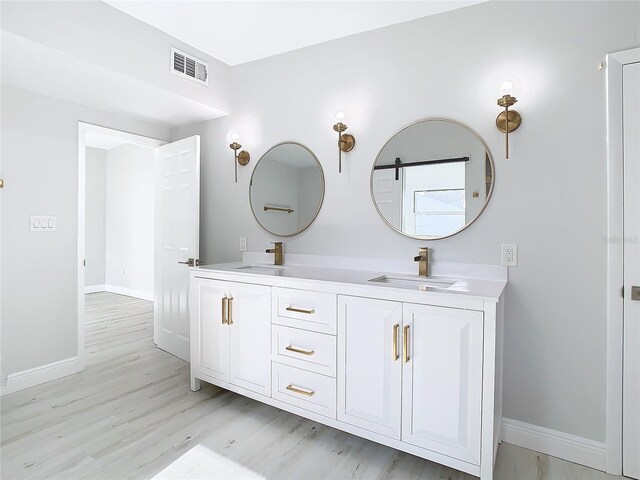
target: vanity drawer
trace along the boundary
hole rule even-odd
[[[272,367],[272,398],[331,418],[336,418],[336,379],[304,370],[273,362]]]
[[[284,288],[273,288],[273,294],[274,298],[272,303],[274,308],[273,323],[332,335],[336,335],[337,296],[333,294]]]
[[[336,340],[335,336],[277,325],[272,325],[272,359],[277,362],[334,377],[336,376]]]

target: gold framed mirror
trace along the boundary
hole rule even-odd
[[[404,127],[387,141],[376,157],[371,171],[370,188],[373,203],[381,218],[398,233],[415,239],[434,240],[450,237],[462,231],[478,219],[485,209],[492,195],[495,181],[495,169],[492,157],[487,146],[478,134],[466,126],[453,120],[435,118],[422,120]]]
[[[288,237],[296,235],[307,229],[313,222],[319,213],[324,199],[325,183],[324,173],[321,165],[314,153],[304,145],[294,142],[283,142],[272,147],[260,158],[252,174],[249,191],[250,203],[254,217],[261,227],[271,234],[282,237]]]

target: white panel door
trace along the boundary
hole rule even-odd
[[[338,405],[337,418],[341,421],[400,440],[401,428],[401,390],[402,372],[400,334],[402,319],[402,304],[397,302],[344,296],[338,296]]]
[[[403,370],[402,441],[476,464],[480,462],[482,383],[483,313],[479,312],[421,305],[405,304],[403,334],[407,336],[407,358],[403,358]]]
[[[189,311],[188,307],[189,269],[185,263],[189,258],[197,259],[199,254],[199,199],[200,139],[198,135],[156,148],[155,238],[154,340],[158,347],[184,360],[189,362]]]
[[[399,179],[395,179],[396,169],[387,169],[385,170],[379,170],[375,171],[372,181],[373,192],[376,204],[379,210],[387,221],[395,228],[399,230],[404,230],[402,223],[403,221],[403,168],[398,171]]]
[[[266,286],[236,283],[230,283],[229,312],[230,342],[230,383],[264,395],[270,396],[271,392],[271,288]]]
[[[625,289],[624,308],[624,325],[623,412],[623,475],[635,478],[640,478],[640,246],[638,240],[640,236],[640,63],[623,65],[623,125],[624,159],[624,282]],[[638,289],[636,300],[633,290]]]
[[[191,366],[192,370],[203,373],[217,379],[227,382],[229,381],[229,326],[223,323],[225,316],[223,299],[229,296],[228,291],[229,283],[207,279],[195,279],[192,285],[194,291],[190,292],[192,314],[191,319],[191,336],[194,340],[191,344]]]

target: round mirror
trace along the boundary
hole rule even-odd
[[[476,133],[460,123],[442,119],[427,119],[407,126],[391,138],[383,147],[376,158],[371,175],[371,195],[377,210],[385,222],[401,234],[418,239],[440,239],[456,234],[474,222],[484,210],[491,196],[495,178],[493,161],[486,145]]]
[[[303,231],[313,222],[320,210],[323,201],[325,184],[323,170],[315,155],[306,147],[298,143],[286,142],[273,147],[263,155],[257,163],[252,175],[250,185],[250,202],[253,213],[259,224],[270,233],[280,236],[293,236]]]

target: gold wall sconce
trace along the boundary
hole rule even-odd
[[[513,88],[512,82],[504,81],[501,85],[500,91],[502,96],[497,100],[497,104],[505,109],[505,110],[498,115],[496,119],[496,126],[500,132],[505,133],[505,139],[506,159],[509,159],[509,141],[508,139],[509,133],[513,132],[518,129],[522,121],[520,114],[514,110],[509,110],[509,107],[513,106],[517,101],[517,99],[511,95]]]
[[[338,133],[339,162],[339,173],[341,173],[342,165],[342,152],[350,152],[354,148],[355,144],[355,139],[353,135],[344,133],[343,132],[347,130],[348,127],[345,123],[345,114],[342,112],[338,112],[336,115],[336,124],[333,125],[333,130]]]
[[[249,163],[250,159],[250,153],[244,150],[238,151],[242,146],[239,142],[240,138],[239,134],[235,133],[231,133],[229,137],[232,143],[228,146],[234,151],[235,178],[235,183],[239,182],[238,181],[238,164],[245,166]]]

